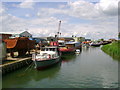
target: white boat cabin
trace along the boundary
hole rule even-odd
[[[45,47],[41,48],[40,53],[36,55],[36,57],[34,58],[41,60],[52,59],[60,57],[59,56],[59,52],[57,47],[51,46],[53,47]]]

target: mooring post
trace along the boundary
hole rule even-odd
[[[14,52],[11,48],[10,50],[10,55],[13,59],[14,55]]]

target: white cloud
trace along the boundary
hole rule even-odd
[[[53,35],[53,37],[56,33],[57,32],[59,19],[53,17],[47,18],[39,18],[30,20],[19,18],[15,16],[9,15],[11,14],[4,13],[4,14],[0,20],[1,22],[2,20],[2,31],[7,32],[12,32],[16,33],[20,31],[25,31],[27,28],[29,32],[30,32],[35,36],[49,36]]]
[[[27,20],[15,17],[16,16],[7,15],[2,19],[5,19],[1,21],[3,21],[3,29],[2,27],[3,31],[11,32],[10,31],[14,32],[23,31],[27,28],[30,33],[34,35],[32,36],[53,36],[57,33],[58,27],[59,19],[53,17],[49,18],[42,18],[30,20]],[[116,32],[116,31],[113,32],[112,30],[117,30],[117,27],[113,24],[115,23],[105,23],[107,22],[101,23],[96,23],[95,25],[87,24],[73,24],[66,22],[62,21],[60,33],[61,31],[63,37],[64,36],[72,36],[74,34],[77,36],[83,36],[87,38],[93,38],[91,39],[95,38],[93,39],[100,38],[108,38],[115,37],[117,33]],[[102,33],[97,33],[100,32]]]
[[[118,12],[117,14],[118,8],[118,1],[120,1],[120,0],[100,0],[100,2],[95,4],[82,0],[77,0],[79,1],[71,2],[69,5],[70,8],[66,8],[64,9],[63,10],[64,6],[60,6],[60,8],[59,9],[51,8],[44,8],[40,9],[37,15],[43,17],[41,16],[47,15],[60,14],[64,14],[75,17],[79,18],[90,19],[98,19],[96,20],[101,19],[105,19],[109,17],[111,18],[111,16],[117,16]]]
[[[102,10],[102,12],[108,15],[117,15],[118,13],[117,14],[118,10],[118,3],[120,0],[100,0],[100,3],[96,4],[96,8],[100,10]]]
[[[80,1],[76,1],[72,3],[70,3],[71,11],[70,9],[71,14],[70,15],[80,18],[95,19],[102,19],[100,18],[104,19],[109,17],[107,16],[117,16],[118,12],[117,14],[118,8],[118,1],[120,1],[120,0],[100,0],[100,2],[95,4],[88,2],[87,2],[83,0],[78,0]]]
[[[29,17],[30,17],[30,14],[27,14],[24,16]]]
[[[67,16],[69,12],[67,11],[69,10],[61,9],[49,8],[40,8],[37,14],[37,16],[42,17],[50,17],[51,15],[58,14],[67,14]]]
[[[15,16],[8,14],[4,11],[5,9],[3,11],[1,10],[3,13],[2,19],[3,25],[2,23],[3,29],[2,27],[3,31],[19,31],[23,30],[23,31],[27,28],[29,32],[35,36],[54,36],[56,33],[58,29],[58,27],[59,19],[52,15],[56,14],[60,14],[62,15],[64,14],[69,16],[76,17],[82,19],[86,19],[95,20],[95,22],[87,23],[87,22],[83,24],[79,23],[75,24],[71,23],[66,19],[62,20],[61,29],[62,36],[71,36],[74,34],[77,36],[83,36],[87,38],[106,38],[117,37],[117,16],[116,11],[118,7],[117,8],[116,2],[119,0],[110,0],[108,3],[108,0],[105,1],[101,0],[99,3],[95,4],[91,3],[81,0],[80,0],[72,3],[70,3],[70,8],[63,9],[64,7],[65,6],[60,6],[59,9],[51,8],[40,8],[36,16],[39,16],[35,19],[28,20],[20,18],[19,18]],[[33,8],[34,3],[29,4],[27,4],[31,2],[26,2],[21,3],[20,6],[22,8]],[[29,17],[30,17],[29,13],[24,16]],[[26,5],[28,6],[25,6]]]
[[[72,3],[70,3],[70,8],[64,9],[58,8],[60,9],[50,8],[44,8],[40,10],[39,14],[41,13],[44,17],[45,15],[50,16],[56,14],[66,14],[66,15],[75,17],[83,19],[96,20],[96,22],[92,24],[88,25],[90,24],[83,25],[85,24],[81,25],[82,24],[72,25],[73,24],[68,25],[68,24],[65,26],[63,26],[67,28],[63,30],[65,32],[63,32],[65,36],[73,34],[71,32],[75,33],[72,30],[75,30],[76,33],[77,30],[78,34],[76,35],[89,36],[95,38],[95,37],[99,38],[100,37],[105,37],[103,38],[107,37],[108,38],[113,37],[117,37],[118,26],[116,25],[118,25],[117,20],[118,22],[117,18],[118,2],[120,0],[100,0],[100,2],[95,4],[81,0],[78,1],[76,1]],[[46,11],[45,13],[43,12]],[[102,33],[97,33],[100,32]]]
[[[70,15],[76,17],[81,18],[85,18],[89,19],[92,18],[98,14],[98,12],[96,9],[95,11],[94,4],[84,1],[80,0],[81,1],[77,1],[70,4],[70,8],[71,10]]]
[[[0,8],[0,14],[4,12],[5,10],[2,8]]]
[[[33,5],[34,7],[35,2],[32,1],[34,0],[26,0],[22,2],[18,7],[23,8],[29,8],[33,9]]]
[[[0,14],[1,16],[3,12],[4,13],[5,12],[5,8],[2,4],[2,2],[0,2]]]
[[[67,5],[59,5],[59,8],[63,9],[67,7]]]

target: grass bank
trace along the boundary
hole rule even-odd
[[[114,42],[110,44],[104,45],[101,49],[106,53],[113,57],[115,59],[120,61],[120,40],[115,42]]]

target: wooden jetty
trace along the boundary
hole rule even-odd
[[[0,65],[0,71],[3,75],[4,74],[14,71],[23,67],[24,66],[30,65],[32,61],[31,58],[32,57],[27,57],[25,58],[19,58],[19,59],[12,62],[7,63],[2,65]]]

